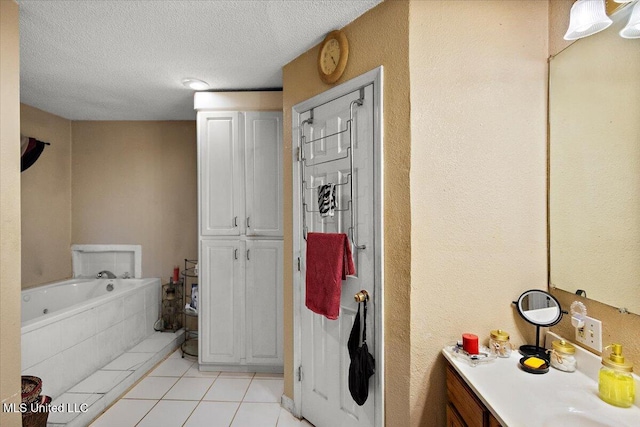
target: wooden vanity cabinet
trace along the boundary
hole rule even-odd
[[[447,427],[500,427],[500,423],[496,419],[464,381],[451,365],[447,363],[446,373],[447,391],[447,408],[446,406]]]

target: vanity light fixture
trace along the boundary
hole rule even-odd
[[[607,16],[605,6],[605,0],[578,0],[571,6],[569,27],[564,37],[565,40],[575,40],[592,35],[607,28],[612,24],[612,20]]]
[[[629,20],[625,27],[619,32],[619,35],[624,38],[631,39],[640,38],[640,0],[633,6],[630,16]]]
[[[198,79],[192,78],[186,78],[182,80],[182,84],[186,87],[197,91],[207,90],[210,87],[208,83],[204,81]]]

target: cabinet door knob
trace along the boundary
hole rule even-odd
[[[237,260],[238,258],[237,254],[238,250],[237,248],[235,249],[234,250],[234,259]]]
[[[247,217],[246,221],[247,227],[248,228],[250,228],[250,217]]]
[[[247,260],[250,260],[250,254],[249,256],[250,251],[251,250],[247,249],[247,255],[246,253],[247,257]]]
[[[236,215],[234,218],[234,227],[237,227],[238,226],[237,221],[238,217]]]

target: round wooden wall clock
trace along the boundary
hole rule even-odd
[[[346,36],[342,30],[336,30],[329,33],[321,44],[318,56],[318,70],[321,80],[328,84],[335,83],[342,75],[346,66],[348,58],[349,50],[348,42]]]

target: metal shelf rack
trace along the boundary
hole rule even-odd
[[[305,168],[342,160],[349,159],[349,173],[347,174],[345,182],[334,184],[337,186],[344,186],[348,185],[350,190],[349,198],[343,207],[336,206],[335,212],[339,212],[350,211],[350,218],[351,222],[348,229],[348,233],[349,238],[353,244],[354,248],[362,250],[366,249],[366,245],[359,245],[357,242],[357,225],[355,216],[354,201],[354,193],[353,176],[354,172],[353,141],[354,135],[353,131],[354,117],[354,107],[363,105],[364,97],[364,87],[359,89],[360,92],[359,99],[355,100],[350,103],[349,111],[350,115],[346,123],[345,129],[339,131],[325,136],[307,141],[304,132],[304,124],[313,124],[313,109],[310,113],[310,118],[302,122],[300,126],[300,144],[298,148],[298,154],[301,165],[302,215],[302,220],[303,236],[306,241],[308,229],[306,215],[308,213],[319,213],[319,210],[310,209],[306,201],[305,192],[315,189],[308,186],[305,177]],[[346,150],[346,154],[337,158],[317,162],[309,161],[306,156],[305,151],[305,147],[309,144],[348,132],[349,136],[349,144]]]
[[[195,306],[195,310],[187,309],[186,305],[182,308],[183,318],[183,322],[185,333],[185,340],[181,346],[182,355],[183,359],[185,355],[196,357],[198,356],[198,330],[189,329],[188,318],[198,318],[199,302],[197,295],[193,295],[194,290],[197,289],[198,269],[198,260],[188,259],[184,259],[184,269],[181,273],[183,278],[182,283],[183,287],[182,292],[184,296],[184,300],[191,307]],[[187,289],[190,284],[192,289]],[[194,289],[193,285],[197,285]]]

